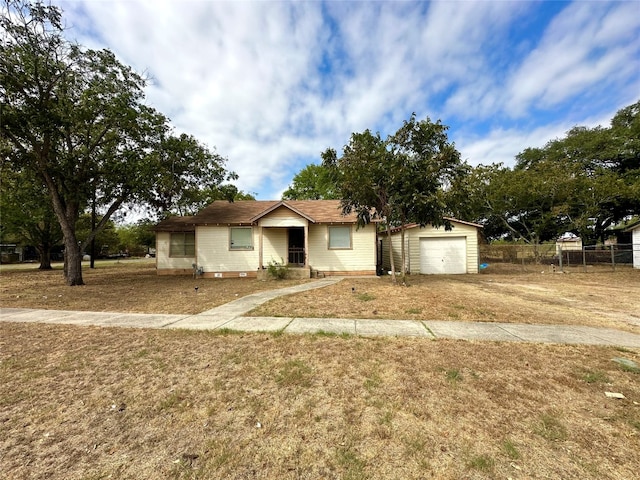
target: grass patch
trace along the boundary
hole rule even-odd
[[[494,471],[495,461],[492,457],[487,454],[481,454],[479,455],[475,455],[467,460],[466,465],[469,469],[477,470],[481,472],[488,473]]]
[[[408,314],[415,315],[421,314],[423,310],[422,308],[410,308],[404,311]]]
[[[377,389],[382,383],[382,379],[381,378],[378,374],[374,372],[365,379],[363,385],[366,390],[370,393],[371,393]]]
[[[365,293],[358,293],[357,296],[358,300],[365,302],[369,302],[375,300],[376,298],[375,296],[369,293],[363,292]]]
[[[455,383],[462,381],[463,379],[462,373],[457,369],[450,369],[445,371],[445,376],[448,382]]]
[[[346,480],[363,480],[369,478],[365,473],[366,462],[355,452],[351,448],[345,447],[343,448],[338,448],[336,452],[336,458],[338,463],[344,470],[344,474],[342,478]]]
[[[277,374],[275,379],[277,384],[286,387],[293,387],[293,386],[309,388],[312,383],[312,369],[301,360],[288,360]]]
[[[515,443],[511,440],[507,438],[503,440],[502,445],[502,449],[510,459],[515,460],[520,459],[521,455],[517,448]]]
[[[322,338],[334,338],[349,339],[355,337],[351,334],[346,332],[339,333],[322,330],[319,330],[309,335],[313,337]]]
[[[548,412],[540,415],[534,427],[534,432],[547,440],[556,442],[557,441],[565,441],[568,437],[567,429],[557,413],[552,412]]]
[[[605,372],[599,371],[583,370],[578,376],[581,380],[585,382],[590,384],[595,383],[609,383],[610,380]]]
[[[246,334],[246,332],[239,330],[233,329],[226,327],[222,327],[224,328],[218,328],[211,331],[212,334],[222,336],[242,335]]]

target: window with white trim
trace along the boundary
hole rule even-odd
[[[253,242],[252,227],[230,227],[230,242],[229,246],[230,250],[253,250]]]
[[[195,232],[173,232],[170,237],[170,257],[195,257]]]
[[[328,249],[351,249],[352,247],[351,226],[328,226]]]

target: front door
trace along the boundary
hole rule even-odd
[[[304,227],[293,227],[288,229],[288,263],[294,265],[304,266],[305,262],[304,239]]]

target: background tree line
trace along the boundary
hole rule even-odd
[[[397,226],[407,222],[443,224],[447,215],[483,225],[485,239],[518,241],[534,245],[557,238],[567,231],[582,237],[584,245],[605,241],[608,228],[640,212],[640,101],[619,110],[608,127],[574,127],[562,138],[551,140],[541,148],[527,148],[517,155],[513,167],[497,164],[472,167],[460,160],[454,146],[446,141],[445,127],[428,119],[418,122],[414,116],[395,134],[384,140],[368,131],[352,135],[340,158],[331,150],[324,152],[322,164],[307,166],[295,176],[283,198],[297,199],[314,198],[320,199],[341,198],[346,210],[354,209],[368,222],[369,211],[387,220],[389,225]]]

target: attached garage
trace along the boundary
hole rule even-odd
[[[446,231],[444,227],[436,228],[429,225],[424,227],[414,224],[405,227],[406,272],[416,274],[461,274],[478,272],[478,241],[479,225],[450,218],[452,229]],[[393,229],[392,234],[393,253],[396,271],[401,271],[401,234],[400,229]],[[380,237],[382,248],[382,263],[385,270],[390,270],[389,244],[387,234],[381,233]]]

